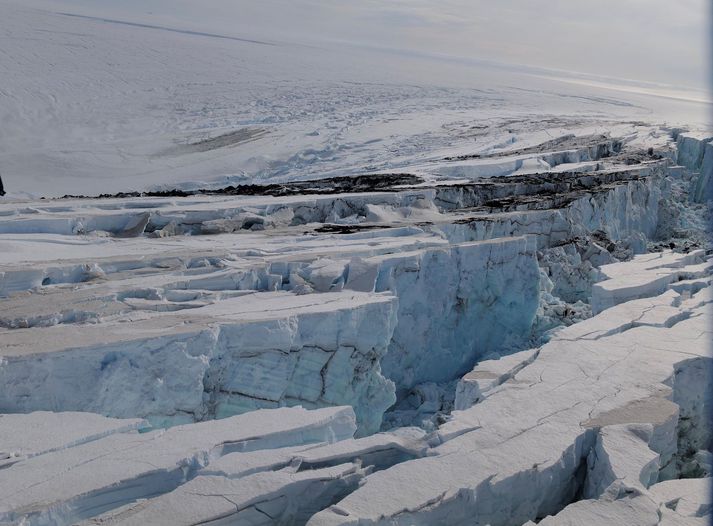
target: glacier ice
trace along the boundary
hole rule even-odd
[[[44,260],[40,251],[25,265],[4,264],[0,272],[0,292],[12,296],[0,323],[9,329],[6,340],[15,351],[8,354],[0,396],[4,410],[91,410],[118,417],[138,416],[171,423],[226,416],[261,407],[296,405],[354,404],[362,434],[378,430],[384,410],[421,383],[450,381],[467,372],[480,357],[526,343],[541,304],[539,251],[603,228],[616,241],[655,230],[657,208],[648,204],[659,197],[665,162],[653,161],[646,166],[561,175],[559,208],[543,210],[535,195],[550,184],[544,179],[507,178],[497,183],[476,181],[459,187],[448,184],[383,193],[370,192],[317,197],[222,197],[215,202],[207,195],[176,202],[169,198],[138,201],[130,209],[151,224],[197,225],[243,213],[247,206],[256,214],[274,217],[276,207],[287,224],[272,222],[273,235],[256,232],[186,236],[178,248],[172,238],[98,238],[95,246],[78,245],[90,261],[76,262],[74,243],[61,237],[35,238],[31,233],[37,221],[66,224],[105,225],[114,220],[121,198],[99,204],[91,200],[69,200],[61,207],[39,205],[33,214],[9,204],[8,240],[27,236],[41,247],[45,240],[63,247]],[[349,234],[325,234],[318,231],[327,218],[363,212],[362,224],[368,227],[366,205],[400,209],[416,204],[425,215],[405,216],[396,228],[373,228]],[[62,388],[77,369],[83,371],[86,384],[71,393]],[[131,396],[114,396],[138,369],[137,388]],[[496,194],[500,199],[515,198],[516,212],[506,200],[497,213],[485,202]],[[285,229],[307,228],[312,235],[295,239]],[[43,381],[49,364],[59,372],[51,382]],[[583,253],[589,261],[601,262],[605,248],[595,254]],[[266,311],[265,323],[246,315]],[[577,260],[566,260],[557,268],[575,268]],[[455,201],[471,213],[451,211]],[[86,323],[78,338],[72,326]],[[430,312],[435,304],[440,315],[435,319]],[[591,191],[603,184],[606,191]]]
[[[710,447],[710,437],[694,431],[710,425],[700,403],[690,400],[690,387],[702,396],[701,383],[686,381],[687,370],[712,371],[713,366],[708,347],[710,333],[706,316],[711,299],[709,287],[686,299],[673,291],[654,298],[623,303],[640,322],[622,326],[622,313],[611,308],[585,322],[561,330],[534,354],[513,355],[512,365],[490,373],[488,365],[478,366],[465,383],[501,380],[483,390],[486,396],[471,398],[466,404],[462,397],[459,411],[435,433],[438,443],[429,457],[408,461],[368,477],[367,482],[335,506],[316,515],[309,524],[395,523],[426,524],[447,520],[449,524],[469,524],[474,520],[492,524],[522,523],[562,512],[566,516],[592,500],[569,505],[580,487],[588,499],[598,499],[593,506],[614,509],[629,492],[629,485],[645,495],[650,485],[667,476],[668,467],[681,452],[680,432],[696,445],[682,447],[687,450]],[[656,307],[675,307],[655,320],[645,322],[642,316]],[[417,479],[425,482],[413,488],[402,481]],[[387,500],[378,498],[388,487],[393,495]],[[693,416],[679,419],[686,405]],[[690,431],[684,422],[698,422]],[[649,499],[641,500],[645,508]]]
[[[10,466],[5,477],[0,478],[0,520],[11,523],[25,518],[30,524],[69,523],[91,517],[137,499],[170,491],[182,485],[213,460],[233,452],[263,450],[314,443],[339,441],[351,437],[356,428],[354,414],[350,408],[339,407],[310,411],[298,408],[256,411],[247,415],[144,433],[128,432],[111,434],[107,437],[25,459]],[[82,415],[64,414],[69,423],[81,423]],[[20,432],[31,433],[31,427],[17,426]],[[55,484],[59,476],[63,483]]]
[[[479,143],[412,158],[401,173],[380,173],[254,185],[187,185],[178,190],[58,199],[12,199],[0,201],[0,522],[42,524],[491,524],[651,523],[706,519],[711,502],[703,494],[711,476],[709,397],[702,386],[711,383],[710,329],[711,247],[704,233],[711,161],[709,135],[643,124],[579,123],[574,131],[568,119],[542,132],[530,118],[488,121]],[[338,148],[291,159],[292,167],[309,165],[310,156],[337,154]],[[502,125],[517,132],[501,136]]]
[[[132,322],[128,332],[126,323],[88,325],[78,338],[74,328],[67,324],[24,330],[13,330],[3,336],[3,341],[12,351],[4,354],[0,406],[26,412],[41,409],[94,411],[118,417],[141,416],[155,422],[185,422],[240,413],[247,410],[284,405],[316,406],[353,404],[364,432],[377,431],[383,411],[395,401],[393,384],[380,374],[379,361],[387,349],[395,320],[395,302],[387,295],[357,293],[320,297],[265,292],[236,298],[200,308],[186,317],[183,311],[162,313]],[[64,386],[79,374],[83,382],[70,391]]]

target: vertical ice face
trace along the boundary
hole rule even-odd
[[[210,362],[204,380],[208,417],[223,417],[265,407],[277,407],[283,405],[302,405],[308,407],[320,407],[336,405],[353,405],[361,434],[374,433],[380,428],[383,413],[395,400],[393,383],[383,376],[380,367],[396,323],[396,302],[393,296],[352,292],[340,294],[327,294],[325,299],[316,295],[297,296],[282,294],[280,300],[296,299],[305,305],[303,313],[247,327],[227,324],[221,327],[216,353]],[[288,302],[279,300],[274,302],[275,309],[281,311]]]
[[[399,299],[398,321],[389,350],[382,362],[383,373],[395,382],[398,388],[407,389],[422,382],[443,382],[466,372],[478,358],[527,336],[537,309],[539,296],[538,281],[539,270],[535,256],[535,242],[524,237],[518,237],[457,245],[446,249],[432,250],[417,255],[391,256],[382,258],[376,290],[392,290]]]
[[[677,137],[677,163],[690,171],[692,175],[690,185],[690,202],[695,203],[704,203],[713,199],[713,138],[709,134],[697,133],[683,133]]]
[[[678,165],[683,166],[692,171],[698,171],[700,168],[705,155],[706,145],[713,141],[713,137],[707,134],[695,133],[680,133],[676,139],[677,153],[676,160]]]
[[[700,168],[700,174],[692,180],[692,184],[690,197],[692,202],[699,203],[709,202],[713,200],[713,143],[708,142],[705,146],[705,153]]]
[[[14,411],[30,411],[40,409],[93,411],[119,417],[142,416],[156,424],[177,423],[226,416],[260,408],[293,405],[316,407],[348,404],[356,409],[361,433],[374,433],[381,424],[381,414],[395,401],[393,384],[381,375],[379,363],[386,351],[395,325],[395,299],[389,295],[357,293],[298,296],[282,292],[260,294],[229,300],[185,314],[164,315],[128,323],[83,326],[80,337],[72,326],[64,325],[35,329],[8,331],[2,341],[16,352],[5,355],[1,368],[0,407]]]

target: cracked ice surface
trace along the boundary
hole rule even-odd
[[[25,520],[27,524],[143,524],[161,522],[176,524],[271,524],[275,523],[344,524],[471,524],[473,520],[494,524],[522,523],[544,517],[543,524],[702,524],[710,516],[709,479],[676,479],[677,473],[706,462],[705,450],[711,442],[705,393],[699,388],[713,377],[707,320],[713,298],[710,287],[676,282],[662,295],[624,302],[582,322],[558,331],[545,346],[481,363],[461,381],[467,385],[477,381],[480,397],[462,398],[451,419],[429,436],[412,428],[353,440],[357,420],[349,408],[261,410],[237,417],[136,434],[137,421],[119,421],[78,413],[55,415],[77,429],[71,440],[59,436],[42,455],[20,459],[5,469],[4,521]],[[25,438],[44,431],[42,414],[16,415],[13,430]],[[110,431],[99,437],[94,426]],[[51,484],[60,473],[64,484]],[[82,433],[95,436],[81,441]]]
[[[269,195],[187,195],[3,203],[0,241],[11,250],[0,252],[1,409],[31,414],[6,430],[3,474],[28,483],[28,492],[8,481],[4,520],[46,524],[215,523],[466,523],[472,516],[495,524],[600,512],[650,513],[649,487],[659,480],[710,473],[705,399],[700,388],[711,378],[703,344],[708,336],[704,313],[710,301],[710,261],[704,250],[636,255],[658,228],[658,202],[670,192],[671,160],[645,155],[637,164],[623,164],[612,151],[607,164],[584,171],[562,171],[457,182],[367,178],[350,192],[328,193],[340,180],[260,190]],[[265,422],[287,426],[276,441],[227,437],[233,449],[193,439],[222,436],[230,422],[240,422],[239,432],[262,437]],[[294,418],[303,424],[336,406],[340,423],[306,431],[291,427]],[[391,426],[416,423],[433,432],[407,428],[377,434],[386,413]],[[452,416],[440,398],[459,377]],[[647,496],[626,508],[619,495],[633,492]],[[562,325],[544,346],[528,348],[548,330]],[[165,448],[162,439],[176,435],[187,439]],[[62,433],[46,434],[55,419],[63,422]],[[54,474],[65,483],[50,487],[43,482]],[[140,434],[131,431],[148,424],[160,429]],[[679,512],[670,498],[664,515]],[[26,446],[24,436],[44,433]],[[110,420],[89,412],[133,420]]]
[[[600,524],[613,524],[616,517],[628,524],[627,516],[639,517],[632,524],[647,524],[646,513],[655,518],[664,501],[650,492],[651,484],[668,477],[685,462],[683,450],[704,450],[710,446],[707,396],[703,387],[713,371],[713,359],[709,350],[711,289],[706,288],[689,297],[672,290],[655,298],[627,302],[559,332],[533,356],[531,352],[513,355],[512,363],[495,369],[486,361],[463,379],[464,384],[478,383],[485,395],[470,398],[471,407],[457,411],[435,434],[439,441],[426,458],[409,461],[370,476],[365,484],[333,507],[316,515],[309,524],[473,524],[516,524],[555,514],[546,524],[573,524],[592,516],[600,516]],[[570,505],[579,490],[586,500]],[[700,375],[695,385],[686,379],[690,375]],[[710,514],[710,508],[702,505],[698,514]],[[417,485],[408,485],[409,479],[422,481]],[[683,422],[696,421],[689,430]],[[622,325],[623,314],[632,321]],[[468,405],[463,397],[459,406]]]
[[[219,458],[232,452],[263,450],[303,444],[338,441],[351,437],[355,429],[354,412],[349,408],[328,408],[311,411],[295,408],[258,411],[222,420],[176,427],[142,434],[126,432],[113,434],[100,440],[91,441],[18,462],[9,467],[0,480],[0,521],[12,522],[26,518],[31,524],[64,524],[87,518],[137,499],[173,490],[195,476],[197,471]],[[81,424],[83,417],[76,414],[59,414],[69,422]]]
[[[0,414],[0,466],[5,466],[27,458],[33,457],[94,441],[116,433],[126,433],[146,426],[146,422],[139,419],[130,419],[118,420],[91,413],[68,413],[60,414],[49,412],[35,412],[28,415],[22,414]]]
[[[24,411],[38,409],[51,400],[55,410],[69,409],[102,412],[122,417],[139,415],[157,420],[202,419],[245,411],[231,407],[248,404],[249,409],[287,404],[311,403],[313,407],[351,403],[357,408],[366,431],[378,429],[381,414],[393,401],[393,385],[379,373],[379,358],[384,354],[393,330],[394,302],[390,296],[363,293],[315,295],[295,295],[279,291],[229,299],[190,313],[161,313],[131,322],[130,332],[126,323],[87,325],[78,336],[73,326],[61,325],[31,330],[10,330],[2,340],[8,347],[3,368],[2,405]],[[79,375],[83,382],[70,391],[63,388]],[[338,381],[343,378],[353,379],[347,386]]]
[[[515,177],[459,185],[443,184],[322,196],[194,196],[185,198],[77,199],[47,203],[0,205],[7,217],[1,239],[16,251],[4,253],[0,272],[0,293],[6,296],[0,318],[5,362],[0,398],[4,410],[86,410],[118,417],[146,417],[159,424],[227,416],[258,408],[292,405],[315,406],[353,404],[362,434],[378,430],[385,410],[419,383],[450,381],[466,373],[481,356],[526,343],[541,304],[538,252],[575,236],[586,239],[593,229],[601,230],[611,246],[626,245],[630,236],[655,231],[657,200],[669,162],[651,158],[634,167],[614,165],[597,172],[558,174],[556,184],[544,177]],[[141,217],[146,232],[124,237],[125,216],[114,229],[116,207]],[[246,209],[252,214],[249,228],[231,226],[221,233],[213,231],[217,219],[244,224]],[[75,390],[66,390],[79,370],[86,381]],[[325,222],[333,228],[357,228],[353,233],[324,233]],[[129,377],[136,387],[129,394],[123,391]],[[173,224],[171,236],[153,236]],[[68,235],[80,223],[81,231]]]
[[[603,280],[593,285],[592,290],[592,308],[595,313],[628,300],[661,294],[674,282],[705,277],[710,274],[711,263],[704,260],[705,250],[696,250],[683,255],[668,252],[638,255],[630,262],[604,265],[599,269],[602,274]]]

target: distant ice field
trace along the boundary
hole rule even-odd
[[[534,71],[453,62],[398,53],[338,45],[318,45],[189,30],[94,16],[96,11],[61,13],[27,7],[21,2],[0,0],[0,172],[10,197],[84,195],[146,189],[283,181],[386,171],[429,171],[429,165],[450,156],[486,153],[502,148],[526,147],[571,133],[596,133],[641,122],[703,128],[711,108],[691,97],[621,85],[617,88],[572,77],[548,78]]]

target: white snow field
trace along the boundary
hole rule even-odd
[[[711,344],[713,246],[707,231],[713,199],[713,133],[705,126],[711,106],[690,97],[613,84],[583,86],[576,77],[504,66],[468,64],[343,45],[326,46],[141,23],[85,11],[35,9],[36,1],[0,0],[0,169],[7,195],[0,198],[0,525],[330,525],[704,525],[711,520],[713,354]]]
[[[709,105],[699,103],[700,96],[666,91],[655,97],[629,83],[608,89],[580,84],[582,79],[559,72],[547,72],[471,64],[354,47],[278,40],[240,39],[241,35],[189,32],[190,28],[155,27],[111,13],[101,15],[101,6],[112,2],[68,4],[58,0],[53,10],[31,8],[38,0],[2,0],[0,32],[0,172],[10,195],[60,196],[110,193],[155,187],[200,186],[264,180],[280,181],[410,168],[423,164],[426,170],[446,156],[493,152],[505,146],[526,147],[571,133],[608,133],[617,125],[616,136],[630,136],[641,121],[703,127],[709,119]],[[509,174],[523,163],[512,161],[471,163],[455,171],[486,175]],[[427,171],[450,175],[452,167]]]

